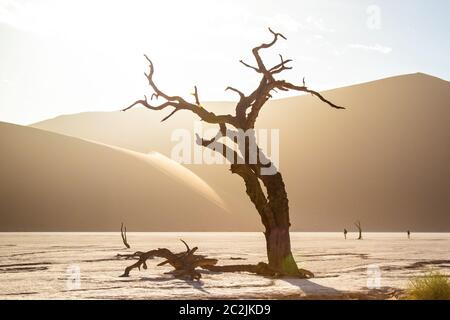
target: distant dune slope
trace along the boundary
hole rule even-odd
[[[348,108],[342,111],[331,109],[314,97],[302,96],[271,101],[263,110],[257,123],[259,128],[280,128],[280,159],[281,171],[284,175],[290,201],[293,230],[332,230],[351,229],[354,220],[361,220],[363,229],[377,231],[401,231],[409,229],[427,231],[450,231],[450,83],[428,75],[418,73],[390,78],[323,92],[326,97]],[[192,129],[193,115],[187,112],[180,112],[165,123],[159,122],[168,112],[157,112],[141,109],[124,112],[83,113],[63,116],[37,123],[34,127],[98,141],[142,152],[157,151],[169,156],[173,143],[170,138],[171,132],[178,128]],[[190,165],[189,167],[219,192],[228,205],[244,219],[242,226],[249,219],[259,227],[259,218],[245,194],[245,189],[239,177],[231,175],[229,171],[220,166]],[[234,113],[234,104],[226,102],[204,103],[206,108],[212,111]],[[222,230],[220,223],[210,225],[213,230]]]
[[[0,148],[1,152],[0,173],[0,231],[108,231],[119,230],[121,221],[125,223],[130,231],[211,230],[211,221],[218,223],[225,229],[232,230],[236,228],[236,219],[229,218],[232,213],[226,211],[219,196],[203,181],[187,169],[162,155],[155,153],[148,155],[98,144],[33,128],[14,125],[0,122]],[[243,225],[249,227],[250,223],[244,219]]]

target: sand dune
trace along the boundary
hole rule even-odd
[[[340,230],[345,227],[351,227],[354,220],[361,219],[364,229],[375,231],[403,231],[407,229],[426,231],[449,231],[450,193],[450,151],[448,144],[450,133],[450,83],[428,75],[418,73],[390,78],[324,92],[325,97],[349,108],[343,112],[328,108],[312,96],[302,96],[270,101],[261,114],[258,124],[259,128],[280,128],[280,166],[285,178],[290,201],[293,230]],[[178,128],[192,129],[194,117],[187,112],[181,112],[163,124],[159,122],[167,113],[137,109],[126,112],[90,113],[62,116],[35,124],[34,127],[89,139],[141,152],[157,151],[169,157],[173,144],[170,139],[171,132]],[[258,216],[244,193],[244,187],[238,176],[231,175],[223,166],[190,165],[189,167],[217,191],[233,212],[243,219],[241,226],[237,230],[247,230],[248,222],[259,228]],[[213,111],[232,113],[234,104],[227,102],[204,103],[206,108]],[[211,220],[209,230],[221,230],[222,226]]]
[[[143,154],[115,147],[110,147],[37,129],[4,123],[0,123],[0,147],[2,151],[2,160],[0,164],[0,231],[72,231],[117,230],[123,220],[131,230],[208,230],[211,219],[232,230],[237,219],[229,219],[231,213],[226,210],[222,200],[208,184],[186,168],[158,153]]]

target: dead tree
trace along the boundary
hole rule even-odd
[[[357,228],[359,232],[358,240],[362,240],[362,230],[360,221],[359,220],[354,223]]]
[[[191,280],[199,280],[202,274],[196,269],[199,268],[215,272],[247,272],[265,276],[279,276],[279,274],[271,268],[267,263],[261,262],[255,265],[249,264],[217,266],[218,259],[205,257],[207,256],[195,254],[199,247],[190,248],[186,242],[180,239],[186,247],[186,252],[174,253],[166,248],[161,248],[144,252],[138,251],[132,254],[118,254],[117,257],[127,259],[137,259],[138,261],[125,268],[124,272],[120,277],[128,277],[131,271],[137,267],[140,271],[141,266],[145,271],[148,267],[146,261],[158,257],[166,259],[156,266],[160,266],[169,264],[175,269],[166,273],[172,275],[177,278]],[[303,274],[308,277],[313,277],[312,273],[306,270],[300,269]]]
[[[290,225],[288,199],[285,185],[281,173],[276,169],[270,174],[265,174],[265,169],[275,167],[273,163],[267,158],[256,145],[256,152],[250,155],[251,145],[250,140],[256,144],[253,130],[259,114],[265,104],[272,96],[272,92],[293,90],[310,94],[317,97],[322,101],[332,107],[338,109],[345,109],[329,101],[319,93],[308,88],[305,84],[296,85],[285,80],[279,80],[274,77],[286,70],[293,69],[287,64],[293,60],[285,60],[280,54],[280,62],[272,67],[266,67],[260,55],[260,51],[272,47],[280,38],[287,39],[281,34],[275,32],[268,28],[273,38],[270,42],[262,44],[252,49],[252,53],[255,59],[256,67],[241,60],[241,63],[261,76],[259,84],[255,90],[247,95],[232,86],[225,89],[236,93],[239,98],[233,114],[216,114],[203,108],[200,102],[197,87],[194,87],[194,102],[189,102],[180,96],[170,95],[159,88],[154,81],[154,66],[152,61],[146,56],[149,66],[149,72],[145,75],[149,85],[154,92],[151,97],[161,98],[165,101],[158,104],[152,104],[145,95],[143,100],[137,100],[123,111],[139,105],[152,110],[162,110],[168,108],[173,108],[171,112],[161,120],[165,121],[179,111],[184,110],[192,112],[203,121],[219,126],[217,135],[211,139],[205,139],[197,136],[197,144],[218,152],[224,156],[231,165],[231,172],[241,177],[245,184],[247,193],[258,212],[265,229],[266,246],[269,266],[273,271],[281,274],[295,276],[308,276],[299,270],[292,256],[289,231]],[[237,132],[245,132],[248,137],[244,139],[236,139]],[[229,138],[235,149],[218,140]]]
[[[195,269],[198,267],[203,267],[215,265],[217,263],[217,259],[213,259],[207,258],[203,255],[198,255],[194,253],[198,250],[198,247],[190,248],[185,241],[181,240],[186,245],[186,252],[174,253],[169,250],[170,249],[162,248],[146,252],[141,252],[139,251],[129,255],[118,255],[118,257],[131,258],[138,258],[137,262],[127,267],[121,277],[128,277],[131,270],[137,268],[140,270],[141,266],[145,269],[147,269],[146,261],[155,257],[165,258],[166,260],[158,264],[158,266],[169,264],[175,269],[168,273],[178,278],[194,280],[198,280],[201,278],[201,274]]]
[[[127,230],[126,229],[126,225],[125,227],[122,221],[121,228],[121,234],[122,240],[125,246],[126,246],[129,250],[130,246],[127,241],[127,233],[126,235]]]

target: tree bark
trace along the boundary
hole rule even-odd
[[[291,251],[289,228],[290,228],[288,199],[286,189],[280,172],[273,175],[258,175],[259,170],[255,170],[254,166],[246,164],[235,165],[234,163],[231,167],[231,172],[240,175],[244,180],[248,196],[255,206],[260,216],[265,229],[266,248],[269,268],[281,275],[301,277],[312,277],[313,273],[298,268]],[[260,181],[262,181],[267,191],[267,197],[263,192]]]
[[[299,276],[299,270],[291,252],[290,242],[289,227],[279,227],[271,228],[273,227],[266,228],[265,237],[266,239],[267,253],[269,265],[270,268],[282,274],[286,275]]]
[[[290,236],[289,231],[290,226],[288,198],[287,194],[281,173],[277,172],[275,175],[260,176],[266,188],[268,202],[273,219],[269,219],[265,226],[265,233],[268,260],[270,268],[286,275],[299,275],[299,270],[291,252]]]

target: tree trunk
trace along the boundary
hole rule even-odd
[[[250,165],[239,165],[233,164],[230,171],[238,174],[244,179],[247,193],[257,210],[265,227],[266,248],[267,250],[268,264],[271,269],[282,275],[301,276],[311,276],[311,274],[305,270],[301,271],[298,268],[291,251],[289,228],[290,228],[288,199],[283,180],[279,172],[273,175],[256,175]],[[267,198],[262,190],[260,180],[262,181],[267,191]]]
[[[291,252],[289,229],[289,226],[284,227],[266,228],[265,236],[266,240],[267,253],[269,265],[270,268],[281,273],[281,274],[299,276],[299,270]]]
[[[266,230],[265,233],[267,252],[269,267],[283,274],[290,275],[299,275],[299,270],[291,252],[291,247],[289,230],[290,226],[288,198],[287,194],[281,173],[278,172],[273,175],[259,176],[266,188],[268,203],[273,219],[268,219],[265,225]]]

